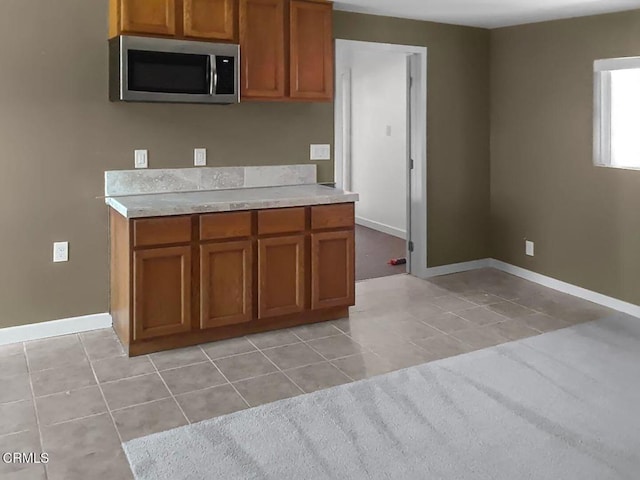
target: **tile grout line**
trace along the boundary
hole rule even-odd
[[[358,345],[363,349],[363,353],[367,353],[371,354],[380,359],[386,362],[388,362],[388,360],[383,357],[372,349],[371,347],[359,342],[355,339],[349,334],[345,332],[343,332],[345,336],[346,336],[352,341]],[[340,357],[333,360],[338,360],[347,357]]]
[[[179,369],[204,364],[209,362],[207,361],[203,361],[189,364],[178,367],[174,367],[167,369],[161,370],[157,369],[157,368],[150,358],[148,359],[154,368],[154,371],[150,372],[144,373],[123,377],[118,379],[105,381],[101,382],[103,384],[110,384],[119,382],[123,380],[127,380],[137,378],[148,375],[152,375],[155,373],[171,371]],[[132,357],[135,358],[142,358],[140,357]]]
[[[83,416],[62,421],[53,423],[46,426],[49,427],[56,426],[77,421],[99,416],[109,412],[108,411],[106,412],[102,412]]]
[[[84,352],[87,359],[97,385],[105,405],[105,407],[112,421],[112,423],[120,441],[121,446],[123,442],[122,437],[117,426],[104,393],[101,386],[99,382],[91,361],[83,341],[80,335],[78,335],[79,340]]]
[[[97,384],[95,385],[87,385],[80,387],[71,389],[67,389],[61,390],[61,391],[35,397],[35,398],[40,399],[41,399],[63,394],[67,392],[76,392],[88,389],[96,386]],[[95,379],[95,374],[94,377]],[[96,381],[97,383],[97,378]]]
[[[259,353],[264,357],[281,373],[294,385],[299,389],[302,394],[306,394],[307,392],[303,389],[288,375],[265,354],[262,350],[258,349]],[[247,339],[257,350],[257,347],[251,340],[247,338]],[[297,338],[299,338],[298,336],[294,334]]]
[[[363,353],[363,351],[354,354],[343,356],[337,357],[333,359],[328,358],[315,348],[306,341],[301,339],[305,345],[306,345],[323,358],[341,373],[347,377],[351,382],[355,382],[356,380],[338,367],[332,363],[333,361]],[[362,349],[365,349],[365,347],[350,337],[343,333],[344,336],[348,338]],[[321,340],[327,338],[332,338],[335,336],[328,336],[309,340],[309,341]],[[334,325],[330,325],[338,331],[342,332],[339,328]],[[301,338],[295,332],[291,332],[299,338]]]
[[[203,352],[210,362],[222,376],[225,380],[234,390],[244,402],[248,408],[252,408],[248,401],[244,397],[237,389],[229,380],[228,378],[211,358],[203,348],[199,345],[200,350]],[[230,358],[228,357],[222,357],[225,358]],[[212,387],[207,387],[210,388]]]
[[[142,406],[173,398],[169,395],[163,397],[131,405],[129,405],[122,407],[115,408],[111,411],[115,413],[120,411]],[[210,388],[212,387],[208,387],[206,388]]]
[[[30,430],[26,429],[28,430],[22,430],[13,432],[5,433],[0,435],[0,439],[13,435],[17,435],[30,432],[32,431]]]
[[[42,437],[42,431],[41,431],[39,415],[37,406],[36,399],[33,387],[33,380],[31,374],[29,358],[28,358],[26,346],[26,342],[22,342],[23,352],[27,366],[28,375],[30,388],[31,392],[31,399],[33,403],[34,414],[36,421],[36,427],[38,432],[38,436],[40,447],[41,453],[44,453],[44,443]],[[48,479],[48,474],[47,465],[45,464],[43,469],[45,474],[45,480]]]
[[[279,345],[260,348],[251,342],[257,350],[263,351],[267,351],[272,350],[278,348],[290,346],[295,345],[302,343],[307,343],[308,341],[303,339],[295,333],[289,329],[291,333],[299,339],[298,341],[290,343]],[[338,333],[311,339],[309,341],[318,340],[336,337],[345,334],[335,326],[334,327]],[[223,358],[229,358],[227,357],[220,357]]]
[[[155,363],[149,354],[148,356],[149,360],[155,370],[155,372],[158,376],[169,393],[170,397],[166,397],[162,399],[156,399],[161,400],[168,398],[172,398],[187,422],[190,426],[191,422],[184,411],[182,407],[171,390],[162,376]],[[201,362],[204,363],[206,362]],[[126,408],[128,407],[123,407]]]

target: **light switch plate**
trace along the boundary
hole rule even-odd
[[[148,168],[148,150],[135,150],[134,153],[134,165],[136,169],[141,169]]]
[[[526,255],[530,256],[534,256],[535,252],[534,248],[535,248],[534,242],[526,240],[525,243],[525,251]]]
[[[194,166],[206,166],[207,162],[207,149],[205,148],[195,148],[194,151]]]
[[[54,242],[53,247],[53,262],[67,262],[69,258],[68,252],[69,244],[68,242]]]
[[[310,160],[331,160],[331,144],[310,144]]]

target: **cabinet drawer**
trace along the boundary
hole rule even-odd
[[[298,208],[290,208],[267,210],[262,210],[258,212],[258,234],[262,235],[267,234],[288,233],[305,231],[305,207]]]
[[[312,207],[311,214],[311,221],[312,229],[323,229],[347,227],[354,227],[354,203],[343,203],[339,204],[316,206]]]
[[[235,212],[231,213],[223,213],[205,214],[200,216],[200,240],[212,240],[229,238],[248,237],[251,235],[251,212]]]
[[[191,216],[178,216],[176,217],[163,217],[139,219],[134,220],[133,229],[133,242],[135,247],[172,244],[181,243],[187,243],[191,241]]]

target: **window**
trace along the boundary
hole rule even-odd
[[[598,60],[594,63],[595,79],[594,140],[594,161],[596,165],[619,168],[640,169],[640,57],[629,57],[616,59]]]

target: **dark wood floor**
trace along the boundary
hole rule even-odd
[[[406,273],[406,265],[391,266],[387,263],[390,259],[406,257],[406,244],[405,240],[362,226],[356,225],[355,235],[356,239],[356,280],[361,280],[399,274]]]

